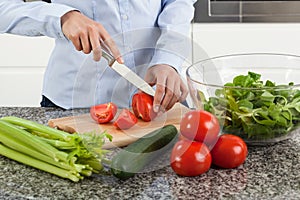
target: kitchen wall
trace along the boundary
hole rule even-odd
[[[284,23],[285,24],[271,23],[202,23],[200,24],[194,24],[192,36],[194,45],[193,62],[196,62],[205,58],[235,53],[264,52],[283,53],[300,55],[300,24]],[[0,48],[0,89],[1,93],[0,106],[39,106],[40,101],[43,75],[47,61],[54,44],[53,39],[42,37],[29,38],[29,37],[16,36],[5,34],[0,35],[0,43],[2,48]],[[192,64],[189,61],[186,65]]]

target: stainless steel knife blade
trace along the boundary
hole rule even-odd
[[[148,94],[152,96],[154,96],[155,92],[153,88],[146,82],[134,72],[125,65],[124,64],[120,64],[116,61],[112,64],[111,68],[115,70],[118,73],[124,78],[131,83],[141,90]]]
[[[129,68],[126,65],[118,63],[110,53],[106,49],[102,48],[102,57],[104,57],[108,62],[109,66],[122,76],[124,78],[138,88],[144,92],[152,96],[154,96],[155,92],[155,90],[146,82],[139,76]]]

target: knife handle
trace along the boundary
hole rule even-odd
[[[111,66],[112,66],[112,65],[115,61],[115,59],[112,54],[111,54],[109,49],[104,42],[100,40],[102,53],[102,57],[106,59],[108,61],[108,65]]]
[[[115,62],[115,58],[109,53],[104,49],[102,47],[102,57],[106,59],[108,61],[108,65],[111,66],[113,66],[111,65]]]

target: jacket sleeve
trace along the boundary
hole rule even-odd
[[[54,38],[60,38],[64,37],[61,28],[61,22],[60,18],[66,13],[72,10],[77,10],[73,8],[65,5],[52,3],[50,4],[41,1],[31,2],[26,3],[21,0],[0,0],[0,33],[10,33],[19,35],[34,36],[39,36],[43,35],[48,36]]]
[[[194,14],[194,9],[193,5],[197,0],[163,0],[162,11],[158,17],[157,24],[160,30],[160,37],[156,45],[156,49],[151,61],[150,66],[158,64],[167,64],[179,71],[182,64],[189,54],[191,46],[191,42],[189,37],[191,22],[193,18]]]

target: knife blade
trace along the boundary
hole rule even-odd
[[[108,65],[119,74],[124,78],[135,86],[139,89],[148,94],[152,96],[156,95],[155,94],[155,91],[150,85],[134,72],[129,68],[126,65],[118,63],[108,50],[104,47],[103,46],[101,47],[102,51],[102,57],[103,57],[108,61]]]

